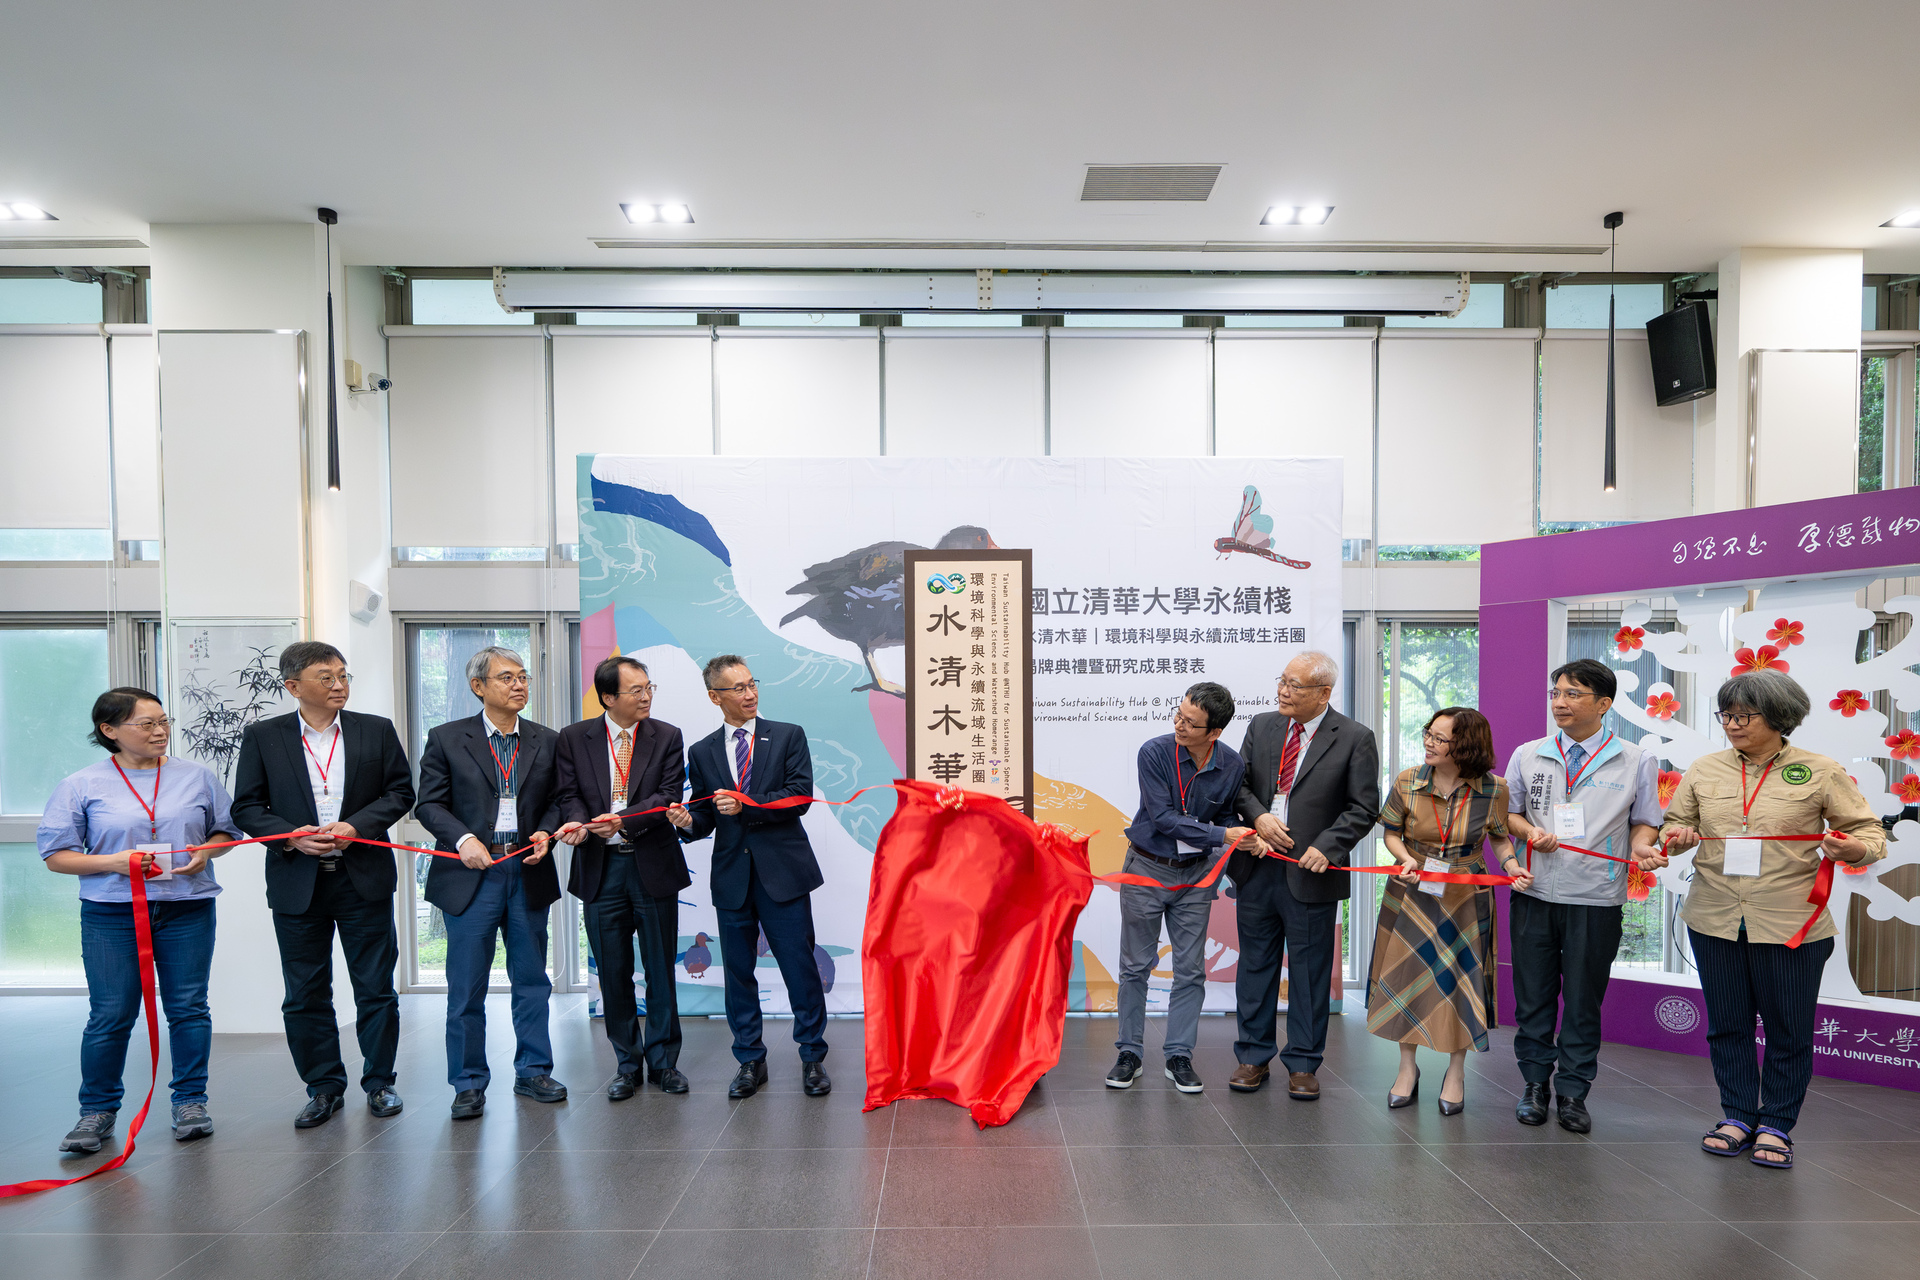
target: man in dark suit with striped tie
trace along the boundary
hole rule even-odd
[[[1227,868],[1238,892],[1236,916],[1241,950],[1236,976],[1239,1034],[1234,1051],[1240,1064],[1228,1081],[1231,1089],[1250,1093],[1265,1084],[1276,1052],[1289,1072],[1288,1093],[1297,1100],[1318,1100],[1317,1072],[1325,1046],[1339,902],[1350,896],[1350,875],[1345,869],[1352,850],[1371,831],[1380,811],[1378,748],[1372,731],[1329,708],[1338,665],[1324,653],[1306,652],[1288,663],[1278,685],[1278,711],[1254,716],[1240,750],[1247,764],[1237,810],[1269,847],[1299,862],[1237,850]],[[1277,1008],[1283,948],[1289,971],[1287,1045],[1277,1047]]]
[[[674,805],[667,814],[687,843],[714,834],[711,882],[725,973],[725,1004],[739,1070],[729,1087],[730,1098],[748,1098],[768,1080],[756,965],[758,936],[763,929],[788,990],[806,1095],[823,1097],[832,1087],[824,1068],[826,1011],[823,986],[814,956],[815,939],[809,896],[824,880],[800,819],[810,804],[774,809],[749,806],[716,791],[734,790],[760,803],[813,795],[811,757],[804,729],[758,717],[758,686],[741,655],[727,654],[710,660],[703,675],[710,700],[722,710],[723,728],[695,743],[687,752],[693,805]]]

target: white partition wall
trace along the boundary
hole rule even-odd
[[[1555,330],[1546,332],[1541,349],[1541,518],[1543,522],[1626,522],[1669,518],[1692,514],[1693,410],[1691,404],[1662,408],[1656,404],[1645,330],[1641,329],[1616,333],[1616,492],[1603,491],[1607,335],[1605,330]]]
[[[875,330],[810,331],[731,328],[720,333],[714,352],[715,413],[719,454],[755,456],[808,455],[866,456],[880,453],[879,340]]]
[[[1287,332],[1219,331],[1214,352],[1215,453],[1220,456],[1273,457],[1340,456],[1343,460],[1343,538],[1371,538],[1374,329],[1341,328]]]
[[[886,453],[891,456],[1030,456],[1045,452],[1046,376],[1046,333],[1040,328],[1010,328],[1002,330],[906,328],[885,330],[885,365]]]
[[[1856,484],[1859,415],[1859,356],[1855,351],[1751,350],[1751,368],[1753,448],[1751,506],[1770,505],[1852,492]]]
[[[0,444],[6,460],[0,467],[0,527],[15,529],[108,529],[107,346],[97,326],[8,326],[0,330]]]
[[[109,327],[109,356],[113,444],[114,490],[118,536],[120,540],[157,541],[161,535],[159,501],[157,340],[149,328],[145,332]]]
[[[1382,545],[1471,544],[1531,536],[1534,532],[1535,374],[1536,330],[1381,331],[1379,383],[1379,538]]]
[[[505,329],[453,336],[429,332],[389,336],[389,367],[394,386],[388,394],[394,545],[415,547],[548,547],[548,435],[546,420],[545,340],[537,331]]]
[[[709,454],[713,452],[713,339],[708,330],[610,330],[588,327],[575,331],[556,327],[552,343],[555,480],[555,538],[561,544],[578,542],[576,455],[583,453],[612,452],[657,455]]]
[[[1210,331],[1202,329],[1125,331],[1056,329],[1050,331],[1050,453],[1055,456],[1207,456],[1210,452]]]

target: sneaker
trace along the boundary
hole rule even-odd
[[[184,1142],[211,1136],[214,1132],[214,1126],[205,1103],[189,1103],[172,1106],[172,1131],[176,1140]]]
[[[1113,1067],[1105,1078],[1105,1083],[1108,1088],[1124,1089],[1129,1088],[1142,1075],[1142,1059],[1131,1051],[1122,1051]]]
[[[111,1112],[82,1113],[77,1124],[62,1141],[59,1147],[60,1153],[94,1154],[100,1150],[105,1140],[113,1135],[117,1113]]]
[[[1166,1077],[1173,1082],[1177,1090],[1184,1093],[1195,1094],[1202,1092],[1204,1085],[1193,1069],[1190,1058],[1186,1056],[1176,1056],[1166,1059],[1165,1072]]]

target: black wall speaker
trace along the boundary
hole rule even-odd
[[[1707,307],[1704,302],[1688,302],[1648,321],[1646,328],[1657,404],[1664,407],[1697,399],[1713,393],[1716,386],[1716,370],[1711,329]]]

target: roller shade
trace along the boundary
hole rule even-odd
[[[1056,456],[1207,456],[1210,380],[1208,331],[1181,329],[1127,333],[1052,330],[1050,339],[1051,453]]]
[[[1044,453],[1045,377],[1045,331],[1027,327],[996,332],[893,329],[886,332],[885,363],[886,453],[895,456],[1024,456]]]
[[[713,341],[707,329],[666,333],[593,330],[576,334],[555,328],[552,347],[555,459],[555,538],[560,543],[578,542],[578,454],[604,452],[641,455],[711,454],[713,437]]]
[[[393,538],[395,546],[464,547],[548,546],[545,340],[535,332],[509,335],[389,337],[389,415]]]
[[[1332,329],[1294,333],[1218,332],[1215,347],[1215,453],[1220,456],[1271,457],[1339,456],[1344,461],[1342,537],[1371,538],[1373,374],[1373,330]]]
[[[1537,330],[1382,331],[1379,376],[1379,538],[1382,545],[1473,544],[1533,535],[1534,404]]]
[[[863,456],[879,454],[879,342],[874,330],[840,330],[835,335],[782,329],[722,331],[714,352],[719,452],[726,455],[763,456]]]
[[[118,533],[120,540],[157,541],[161,535],[157,441],[157,339],[150,333],[110,333],[109,349],[112,398],[114,478]]]
[[[108,525],[107,346],[98,326],[45,326],[33,331],[0,332],[0,446],[7,461],[0,469],[0,527],[23,529],[106,529]]]
[[[1549,330],[1542,343],[1541,519],[1546,522],[1644,521],[1692,514],[1692,405],[1663,408],[1656,406],[1645,331],[1641,329],[1616,333],[1616,492],[1602,491],[1606,381],[1606,330]]]

